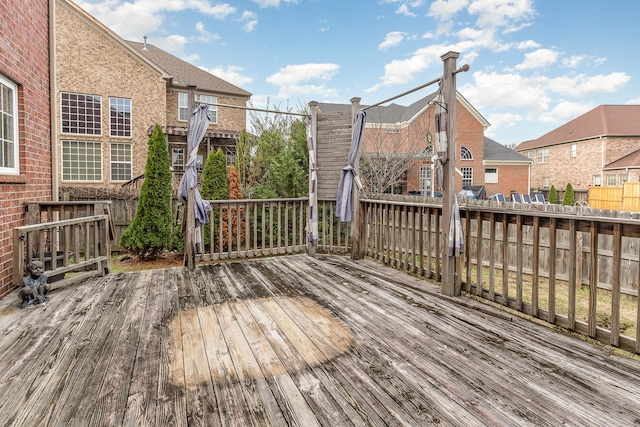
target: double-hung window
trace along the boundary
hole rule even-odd
[[[214,105],[218,102],[216,96],[204,95],[200,95],[200,102],[208,104],[208,113],[211,123],[216,124],[217,122],[217,105]]]
[[[128,143],[113,143],[112,141],[110,150],[111,164],[111,181],[128,181],[132,179],[132,145]]]
[[[110,121],[110,136],[117,137],[126,137],[130,138],[132,135],[131,110],[132,111],[131,99],[110,97],[109,99]]]
[[[187,121],[188,119],[189,114],[188,109],[188,94],[185,92],[179,92],[178,95],[178,111],[179,115],[178,119],[181,121]]]
[[[463,167],[461,168],[462,176],[462,184],[463,188],[468,186],[472,186],[473,184],[473,168],[469,167]]]
[[[11,174],[19,174],[19,147],[17,85],[10,81],[0,76],[0,173]]]

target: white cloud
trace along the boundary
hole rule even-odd
[[[289,65],[281,69],[276,73],[266,78],[266,81],[279,86],[279,92],[278,96],[282,98],[288,98],[294,96],[302,96],[308,99],[309,97],[319,96],[323,99],[331,98],[335,99],[339,93],[336,90],[325,85],[325,83],[331,80],[338,71],[340,67],[339,65],[330,63],[307,63],[309,64]],[[321,84],[310,83],[319,80]]]
[[[551,123],[564,123],[573,119],[596,107],[592,102],[580,103],[565,101],[561,101],[552,110],[536,116],[536,119],[542,122]]]
[[[448,20],[454,15],[464,9],[469,5],[469,0],[437,0],[430,4],[429,15],[434,17],[439,20]]]
[[[191,63],[201,58],[198,54],[188,54],[185,52],[185,48],[188,43],[188,39],[186,37],[179,35],[172,35],[162,38],[150,38],[148,42],[186,61]]]
[[[478,71],[473,74],[474,83],[467,84],[458,89],[477,109],[488,108],[524,108],[534,111],[546,111],[551,101],[549,93],[539,79],[533,78],[526,78],[516,73],[502,73]]]
[[[540,47],[540,44],[532,40],[526,40],[528,41],[521,42],[516,45],[517,49],[522,50],[538,48]]]
[[[630,81],[631,77],[623,72],[613,72],[607,75],[601,75],[589,76],[585,74],[569,77],[562,77],[551,80],[551,87],[557,94],[579,97],[595,93],[612,93],[617,91],[626,85]]]
[[[253,0],[253,2],[257,4],[260,8],[279,7],[281,2],[281,0]],[[298,0],[284,0],[284,3],[298,3]]]
[[[492,26],[497,27],[512,26],[518,21],[530,19],[535,13],[532,0],[473,0],[468,7],[468,12],[472,15],[479,15],[476,24],[480,27],[485,27]]]
[[[206,71],[216,76],[237,86],[242,87],[249,84],[253,82],[253,78],[246,76],[242,75],[243,68],[237,66],[232,65],[225,67],[220,66],[209,69],[201,67]]]
[[[236,8],[230,4],[222,3],[211,5],[208,0],[154,0],[150,2],[146,0],[132,0],[128,1],[114,0],[105,0],[99,3],[95,3],[83,0],[74,0],[78,5],[124,39],[129,40],[140,40],[144,34],[150,34],[160,29],[165,23],[165,13],[192,10],[212,17],[216,19],[223,20],[236,13]]]
[[[407,33],[396,31],[390,32],[386,34],[385,40],[378,46],[378,49],[383,50],[390,49],[388,48],[394,47],[401,43]]]
[[[218,40],[220,39],[219,35],[215,34],[212,33],[207,30],[206,31],[205,25],[201,22],[197,22],[195,26],[196,31],[201,35],[196,38],[200,41],[206,43],[212,40]]]
[[[515,67],[515,68],[519,70],[523,70],[541,68],[551,65],[557,62],[558,58],[558,52],[551,49],[546,49],[542,48],[532,52],[525,54],[525,58],[523,62]]]
[[[498,130],[507,127],[514,127],[519,124],[523,121],[523,116],[519,114],[515,113],[494,113],[487,116],[487,119],[491,125],[485,131],[485,136],[490,137],[490,138],[496,135]],[[496,141],[500,143],[503,143],[503,141]]]
[[[248,11],[244,11],[241,16],[241,18],[237,21],[243,23],[243,30],[248,33],[253,31],[258,24],[257,16],[254,12]]]
[[[637,98],[628,100],[626,103],[628,105],[636,105],[640,104],[640,97]]]

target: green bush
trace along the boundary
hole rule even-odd
[[[148,154],[143,182],[134,219],[121,237],[120,245],[140,258],[154,258],[165,250],[172,237],[173,219],[171,204],[172,196],[170,162],[166,139],[160,126],[156,125],[153,133],[148,142]]]
[[[571,183],[568,183],[566,187],[562,204],[565,206],[574,206],[575,204],[575,197],[573,189]]]
[[[228,200],[228,194],[227,171],[226,156],[219,148],[215,153],[210,153],[205,163],[202,174],[201,197],[205,200]],[[209,218],[212,222],[214,239],[218,237],[218,232],[217,228],[220,220],[220,208],[213,208]],[[211,239],[208,227],[205,227],[204,236],[204,241],[205,245],[211,245]]]
[[[548,201],[551,204],[557,204],[558,202],[558,194],[556,189],[554,185],[552,185],[549,192]]]

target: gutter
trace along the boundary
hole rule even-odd
[[[51,152],[51,173],[52,201],[59,201],[58,166],[58,141],[56,105],[56,95],[57,91],[56,76],[56,44],[55,40],[56,31],[55,22],[56,0],[49,0],[49,47],[50,89],[50,118]]]

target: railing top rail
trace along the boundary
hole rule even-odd
[[[62,220],[53,222],[42,223],[36,224],[17,227],[13,228],[23,233],[43,230],[67,226],[92,222],[97,221],[106,220],[110,219],[108,215],[104,214],[105,215],[96,215],[84,217],[73,219]]]
[[[285,202],[300,201],[304,201],[308,200],[308,197],[304,197],[300,198],[285,198],[263,199],[241,199],[219,200],[208,200],[208,202],[215,204],[241,203],[245,203],[272,202]]]
[[[436,203],[416,202],[394,201],[389,200],[375,199],[362,199],[361,197],[360,201],[367,203],[384,203],[396,205],[401,206],[424,207],[431,207],[442,208],[442,203]]]
[[[31,202],[25,202],[25,205],[30,205],[51,206],[66,206],[82,205],[109,204],[113,202],[110,200],[96,200],[94,201],[53,201]]]

